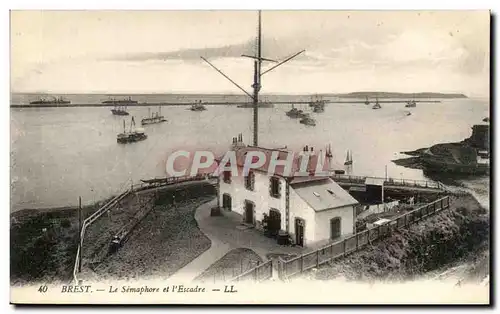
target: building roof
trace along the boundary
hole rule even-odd
[[[265,154],[266,158],[264,165],[258,168],[251,170],[255,170],[263,172],[268,173],[270,160],[273,152],[278,151],[278,160],[286,160],[289,154],[294,153],[283,149],[274,149],[252,146],[243,146],[241,147],[235,147],[236,157],[237,166],[241,168],[244,166],[246,156],[248,152],[253,151],[257,151],[261,152]],[[274,175],[287,177],[291,177],[298,178],[293,175],[300,170],[300,159],[298,154],[295,154],[292,163],[291,174],[284,174],[285,166],[283,165],[277,165],[275,169]],[[309,156],[309,163],[310,167],[308,169],[312,171],[315,170],[319,158],[317,154],[314,154]],[[223,158],[221,157],[217,160],[219,161]],[[310,179],[300,179],[309,181]],[[301,178],[310,178],[304,176]],[[322,166],[325,168],[325,165]]]
[[[304,182],[292,185],[291,188],[312,208],[317,212],[357,204],[359,203],[346,191],[331,179],[327,178],[324,180]]]
[[[385,181],[383,178],[377,178],[367,177],[365,181],[365,185],[370,185],[383,186]]]
[[[308,182],[312,182],[326,180],[330,178],[326,176],[295,176],[290,182],[291,185],[293,185]]]

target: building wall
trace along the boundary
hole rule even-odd
[[[347,236],[353,234],[355,224],[354,219],[354,206],[346,206],[334,209],[317,212],[315,212],[315,230],[314,241],[321,241],[330,239],[331,234],[330,225],[330,220],[337,217],[341,218],[341,237]]]
[[[254,218],[256,223],[259,225],[263,218],[264,213],[269,214],[270,208],[274,208],[280,211],[281,215],[281,229],[286,230],[285,220],[286,222],[285,211],[285,180],[280,177],[281,187],[281,194],[279,199],[271,196],[269,191],[270,177],[263,173],[254,171],[255,177],[254,191],[246,190],[244,178],[243,176],[231,177],[231,184],[224,183],[222,175],[220,181],[220,201],[221,207],[224,193],[231,195],[232,199],[232,211],[244,215],[245,199],[254,202],[255,206],[255,213]]]
[[[255,176],[255,180],[254,191],[250,191],[245,188],[244,180],[244,176],[232,176],[230,185],[224,182],[222,176],[220,180],[220,204],[223,205],[223,195],[226,193],[230,195],[232,200],[232,211],[244,216],[245,199],[254,202],[255,206],[255,211],[254,218],[255,222],[259,227],[264,213],[269,214],[270,208],[274,208],[280,211],[281,215],[281,229],[286,231],[286,212],[285,208],[286,186],[286,181],[280,177],[281,187],[281,195],[279,199],[272,197],[269,191],[270,177],[265,174],[258,172],[254,172]],[[350,206],[322,212],[316,212],[290,187],[290,200],[289,234],[295,242],[295,218],[302,218],[305,222],[304,246],[307,246],[319,241],[330,239],[330,218],[341,217],[341,232],[342,236],[352,234],[354,229],[354,207]]]
[[[305,220],[305,226],[304,245],[307,246],[314,242],[315,242],[315,225],[314,210],[297,194],[293,188],[290,188],[290,209],[289,232],[294,242],[296,238],[295,231],[295,218],[301,218]]]

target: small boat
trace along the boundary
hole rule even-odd
[[[368,96],[366,96],[366,99],[364,103],[366,104],[364,105],[369,105],[370,103],[368,99]]]
[[[137,104],[138,102],[139,101],[132,100],[130,96],[129,95],[128,99],[119,99],[111,98],[111,97],[107,100],[106,101],[102,101],[102,104],[111,104],[120,105],[133,104]]]
[[[304,124],[310,126],[316,126],[316,121],[307,114],[300,120],[301,125],[302,124]]]
[[[123,132],[118,134],[117,137],[117,143],[124,144],[136,142],[141,141],[147,139],[147,136],[143,128],[135,128],[135,122],[134,117],[132,117],[131,122],[131,124],[129,132],[126,131],[125,120],[123,122]]]
[[[126,109],[126,106],[122,106],[116,105],[115,106],[111,111],[113,115],[118,115],[122,116],[129,115],[129,114]]]
[[[346,159],[344,163],[344,165],[352,165],[353,162],[352,157],[352,153],[348,150],[347,152]]]
[[[40,97],[38,100],[30,101],[30,104],[68,104],[72,103],[68,100],[65,100],[61,97],[56,97],[50,96],[54,99],[47,99]]]
[[[326,102],[323,100],[318,98],[318,99],[311,104],[309,105],[313,107],[313,112],[317,113],[321,113],[324,112],[324,107]]]
[[[337,169],[338,170],[334,170],[334,174],[345,174],[345,170],[341,170]]]
[[[139,103],[136,101],[131,99],[130,95],[128,98],[124,99],[117,99],[111,98],[108,100],[102,102],[102,104],[114,104],[114,108],[110,110],[112,111],[113,115],[118,115],[122,116],[129,115],[129,114],[126,107],[128,105],[135,104]]]
[[[193,111],[202,111],[207,110],[205,106],[203,105],[201,100],[198,102],[197,102],[190,107],[190,110]]]
[[[373,107],[371,108],[374,109],[380,109],[382,108],[378,100],[378,98],[377,98],[375,103]]]
[[[404,106],[408,108],[412,107],[416,107],[416,102],[415,100],[412,100],[408,101],[406,105]]]
[[[150,109],[148,109],[148,117],[141,120],[141,125],[153,124],[165,122],[167,121],[161,113],[161,106],[159,106],[159,111],[152,114],[150,113]]]
[[[313,107],[313,112],[316,113],[323,113],[324,111],[324,105],[317,105]]]
[[[292,109],[285,114],[291,118],[302,118],[306,115],[305,114],[303,111],[296,108],[292,105]]]

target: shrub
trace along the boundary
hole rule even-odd
[[[71,223],[69,219],[63,219],[60,223],[61,227],[66,228],[70,227],[71,225]]]

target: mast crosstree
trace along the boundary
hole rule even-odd
[[[262,37],[261,16],[261,12],[259,9],[258,14],[257,46],[257,47],[255,56],[247,55],[244,54],[241,56],[253,59],[254,61],[254,78],[252,86],[253,93],[248,92],[206,59],[202,56],[201,58],[239,89],[251,98],[253,103],[253,145],[258,147],[258,115],[259,93],[262,86],[261,83],[261,77],[265,74],[271,71],[294,58],[306,51],[304,50],[296,53],[280,62],[267,58],[262,57]],[[262,61],[277,63],[262,73]]]

